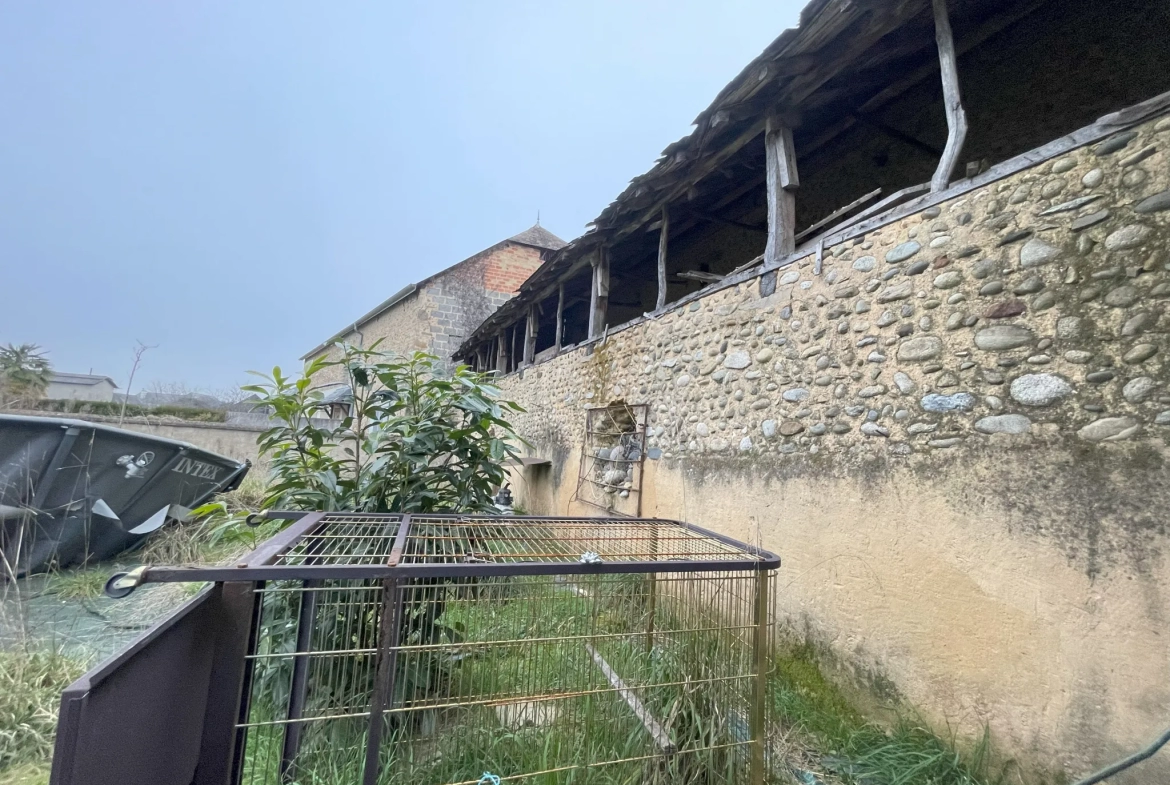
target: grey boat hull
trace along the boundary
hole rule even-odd
[[[251,466],[185,443],[83,421],[56,418],[0,415],[0,550],[4,559],[2,573],[8,577],[106,559],[140,544],[153,530],[218,493],[236,488]]]

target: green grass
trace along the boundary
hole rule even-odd
[[[10,782],[15,778],[14,770],[22,772],[21,776],[35,782],[32,778],[46,765],[52,753],[61,691],[84,672],[84,665],[53,651],[0,651],[0,781]]]
[[[847,781],[875,785],[995,785],[1005,780],[1010,764],[993,767],[989,734],[985,726],[980,737],[963,752],[958,750],[954,739],[941,738],[925,723],[909,714],[902,714],[889,728],[868,719],[841,690],[824,676],[811,647],[803,646],[775,658],[771,682],[773,705],[782,723],[803,733],[822,754],[821,765]]]
[[[82,600],[95,599],[101,596],[106,582],[111,572],[110,567],[92,567],[75,570],[68,570],[54,574],[50,579],[46,590],[56,595],[63,600]]]
[[[390,721],[382,745],[382,783],[475,783],[486,770],[506,779],[526,775],[523,782],[564,785],[725,785],[744,781],[747,756],[736,744],[746,732],[746,710],[719,711],[743,698],[725,692],[685,686],[686,677],[701,679],[735,669],[716,639],[705,635],[662,635],[653,649],[646,648],[644,576],[617,576],[575,587],[544,578],[496,580],[446,591],[440,622],[444,642],[457,635],[475,643],[439,654],[415,653],[399,661],[395,705],[442,696],[441,703],[463,703],[454,707],[410,711],[405,721]],[[365,718],[307,724],[295,782],[304,785],[357,781],[363,769]],[[638,692],[649,712],[662,720],[681,753],[664,763],[647,731],[586,651],[585,640],[590,638],[612,668],[631,685],[655,684]],[[277,785],[281,728],[260,727],[250,731],[245,754],[245,785]],[[308,702],[326,714],[334,706],[367,705],[369,680],[337,681],[342,691],[322,687]],[[283,716],[285,672],[261,689],[250,719],[258,723]],[[276,610],[268,621],[280,627],[293,606]],[[530,714],[532,722],[504,720],[510,710]],[[665,628],[681,629],[689,625],[668,622],[660,607],[659,623]],[[264,669],[255,678],[271,678]],[[541,694],[549,700],[529,702]]]

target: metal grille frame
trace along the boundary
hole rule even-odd
[[[551,739],[581,739],[578,751],[556,748],[539,767],[498,772],[507,782],[682,782],[759,785],[776,779],[767,759],[766,658],[772,637],[770,597],[780,558],[767,551],[680,521],[637,518],[280,512],[268,516],[292,519],[290,526],[230,567],[147,567],[141,582],[208,581],[239,586],[251,594],[252,611],[235,720],[229,781],[235,785],[315,782],[325,768],[333,782],[475,784],[479,774],[443,758],[491,733],[528,748]],[[696,765],[712,768],[696,780]]]

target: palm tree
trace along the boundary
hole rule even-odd
[[[51,366],[43,351],[36,344],[24,344],[18,345],[9,344],[0,348],[0,404],[25,408],[31,407],[45,394],[50,380]]]

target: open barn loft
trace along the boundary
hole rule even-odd
[[[773,267],[804,255],[826,239],[954,190],[987,170],[1116,111],[1170,90],[1170,39],[1153,31],[1170,29],[1170,7],[1158,0],[814,0],[801,13],[799,28],[787,30],[726,87],[697,119],[692,134],[667,147],[652,169],[639,177],[594,220],[586,233],[549,257],[514,298],[483,323],[454,355],[480,369],[508,373],[661,311],[707,287],[725,285],[730,275],[762,265]]]

